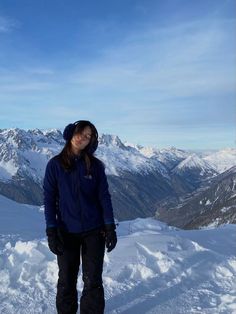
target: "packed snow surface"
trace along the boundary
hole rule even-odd
[[[106,308],[105,313],[150,314],[223,313],[236,313],[236,256],[236,225],[227,225],[217,228],[185,231],[170,227],[151,218],[121,222],[118,227],[118,245],[112,252],[105,255],[103,278],[106,298]],[[56,314],[55,305],[55,295],[58,269],[55,256],[48,249],[46,240],[44,236],[44,225],[43,212],[37,207],[30,207],[26,205],[21,205],[0,196],[0,299],[0,313],[9,314],[34,314],[41,313]],[[78,290],[80,295],[82,288],[81,273],[78,280]]]

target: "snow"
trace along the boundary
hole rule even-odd
[[[141,147],[137,149],[144,155],[144,156],[154,158],[163,163],[167,168],[171,169],[177,165],[183,160],[187,158],[189,156],[189,152],[178,149],[174,147],[167,148],[163,149],[152,148],[148,147]]]
[[[23,130],[17,129],[0,130],[0,180],[4,181],[12,179],[13,176],[19,173],[31,177],[36,183],[41,183],[48,159],[60,151],[61,147],[61,144],[55,136],[61,135],[61,133],[54,131],[42,133],[41,131],[37,129],[27,131]],[[51,138],[46,137],[50,134]]]
[[[36,206],[24,204],[20,204],[5,197],[0,194],[0,215],[1,219],[0,224],[0,235],[5,236],[11,235],[11,237],[17,237],[18,239],[27,240],[34,238],[44,237],[44,229],[45,231],[43,211],[40,211],[40,206]]]
[[[125,149],[119,146],[113,146],[105,144],[100,144],[95,154],[95,155],[105,163],[106,167],[106,174],[111,175],[119,176],[121,173],[126,171],[134,173],[151,173],[158,170],[164,177],[169,177],[168,173],[165,167],[156,159],[151,159],[146,157],[137,150],[133,148],[129,149]]]
[[[45,172],[45,168],[48,161],[49,157],[48,158],[49,153],[47,150],[43,149],[42,150],[36,151],[28,151],[24,152],[24,158],[27,160],[29,160],[30,166],[31,172],[30,170],[31,175],[33,175],[35,181],[37,181],[39,177],[41,179],[38,181],[41,181],[43,177]]]
[[[220,173],[221,173],[229,169],[234,166],[235,166],[236,162],[236,148],[227,148],[211,154],[203,158],[204,160],[208,162]]]
[[[211,166],[208,162],[203,159],[199,157],[195,154],[193,154],[189,156],[181,162],[178,165],[174,170],[175,172],[182,171],[189,168],[197,168],[201,169],[200,175],[205,175],[203,174],[210,170],[211,171],[213,170]]]
[[[211,227],[198,230],[181,230],[167,225],[151,218],[122,221],[117,228],[118,238],[118,245],[112,252],[105,255],[103,278],[106,298],[106,314],[124,313],[131,314],[159,314],[170,313],[174,314],[187,313],[236,313],[236,285],[235,281],[236,269],[236,225],[225,225],[218,228]],[[44,222],[42,208],[17,203],[0,196],[0,257],[0,313],[9,314],[16,313],[23,314],[36,313],[55,314],[55,298],[58,269],[55,256],[48,249],[44,233]],[[78,289],[80,294],[82,288],[81,273],[78,280]]]
[[[221,212],[224,213],[231,209],[231,207],[223,207],[222,209],[221,207]]]
[[[5,181],[9,180],[17,173],[18,167],[12,158],[10,160],[6,160],[2,159],[2,161],[0,158],[0,177],[1,181]],[[0,151],[3,152],[4,150],[4,148],[2,144],[0,142]]]
[[[1,181],[5,181],[9,180],[16,174],[18,169],[14,164],[12,161],[6,162],[0,161],[0,175]]]

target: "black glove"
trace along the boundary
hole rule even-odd
[[[108,224],[110,225],[105,225],[105,242],[107,250],[107,252],[111,252],[115,247],[117,243],[117,237],[115,229],[115,224]]]
[[[47,229],[46,227],[46,232],[48,239],[48,244],[50,251],[57,255],[62,255],[64,250],[64,243],[62,235],[60,231],[57,227],[48,227]]]

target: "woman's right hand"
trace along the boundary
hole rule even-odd
[[[104,226],[105,232],[105,242],[107,250],[107,252],[111,252],[115,247],[117,243],[117,237],[115,229],[116,228],[115,224],[109,224]]]
[[[57,255],[62,255],[64,250],[64,241],[60,231],[57,227],[48,227],[47,229],[46,227],[46,232],[48,240],[48,245],[51,252]]]

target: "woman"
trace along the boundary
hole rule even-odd
[[[93,155],[98,145],[98,134],[94,125],[90,121],[81,120],[68,125],[62,133],[66,143],[60,154],[52,158],[47,164],[44,181],[44,196],[46,227],[49,248],[57,257],[59,272],[57,287],[56,306],[59,314],[76,314],[78,307],[78,300],[76,287],[80,263],[80,258],[82,263],[82,277],[84,284],[82,295],[80,299],[80,314],[90,313],[97,314],[104,313],[105,302],[102,281],[102,275],[105,244],[109,253],[116,246],[117,240],[112,205],[103,163]]]

